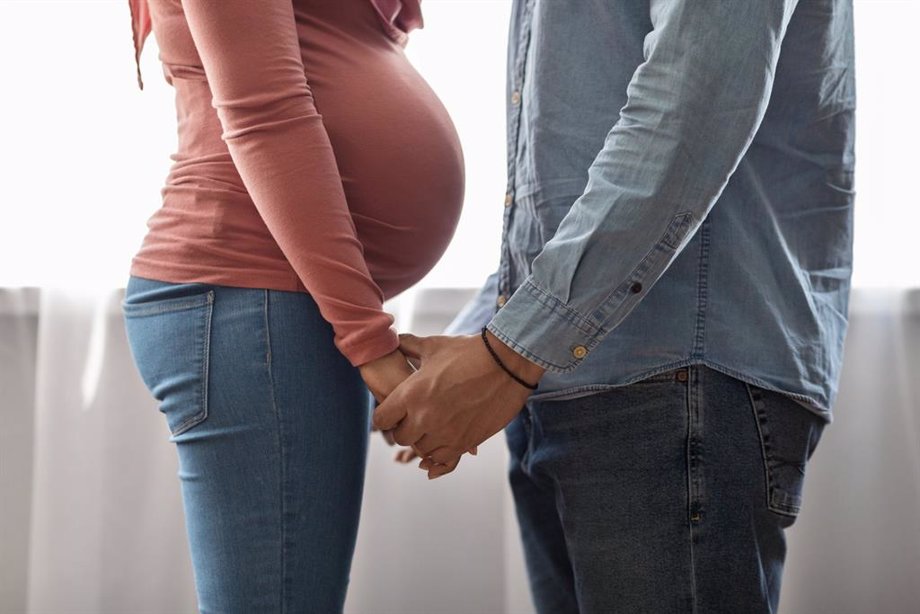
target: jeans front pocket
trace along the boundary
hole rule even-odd
[[[121,304],[129,346],[138,371],[145,385],[159,403],[159,409],[165,416],[171,436],[176,436],[203,422],[208,417],[208,386],[211,327],[215,290],[206,286],[187,286],[197,293],[189,295],[183,292],[179,284],[161,283],[163,288],[143,293],[141,300],[129,295]]]
[[[769,390],[750,384],[746,384],[760,439],[766,482],[766,501],[768,510],[787,517],[786,526],[791,525],[799,514],[803,501],[803,490],[806,466],[820,440],[826,422],[783,393]]]

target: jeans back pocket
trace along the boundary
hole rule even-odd
[[[203,422],[208,414],[208,385],[211,326],[215,291],[210,289],[202,293],[156,298],[157,293],[145,293],[140,302],[133,302],[130,295],[121,304],[129,346],[138,371],[145,385],[159,403],[159,409],[165,416],[171,436],[176,436]],[[168,296],[177,287],[164,285],[164,295]]]
[[[806,466],[820,440],[826,422],[818,416],[810,412],[785,394],[746,383],[757,426],[760,441],[766,481],[766,493],[767,509],[788,517],[787,525],[791,525],[801,510]]]

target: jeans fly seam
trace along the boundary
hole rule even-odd
[[[694,406],[698,405],[700,392],[699,377],[699,369],[692,366],[688,368],[689,376],[687,380],[686,396],[687,418],[687,473],[688,507],[687,511],[690,561],[691,612],[697,614],[697,598],[696,575],[695,554],[693,545],[694,537],[694,527],[693,522],[690,518],[692,513],[694,492],[693,481],[693,467],[691,458],[693,434],[694,434],[693,420]]]
[[[286,571],[285,567],[286,555],[285,550],[286,546],[285,523],[286,515],[284,493],[285,471],[284,473],[285,462],[282,444],[283,440],[282,433],[282,422],[275,399],[271,344],[269,309],[269,290],[264,288],[263,314],[266,337],[266,352],[267,370],[269,381],[269,390],[272,406],[277,422],[276,432],[280,463],[279,480],[281,546],[280,550],[281,556],[280,566],[281,572],[281,589],[279,593],[280,605],[279,612],[284,614],[286,602],[285,598],[286,578]]]
[[[692,356],[703,356],[705,341],[705,315],[708,299],[708,266],[709,244],[709,217],[703,221],[700,230],[700,249],[698,273],[698,296],[696,330]]]

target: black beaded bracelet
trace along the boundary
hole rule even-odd
[[[488,328],[484,326],[481,330],[481,336],[486,347],[497,364],[511,377],[520,384],[532,390],[537,389],[538,385],[536,384],[530,384],[512,372],[501,360],[489,342],[486,333]]]

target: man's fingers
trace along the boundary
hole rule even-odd
[[[412,446],[422,438],[424,434],[421,427],[416,422],[410,418],[402,421],[393,431],[394,439],[399,445],[408,446]]]
[[[398,388],[376,407],[373,414],[372,421],[373,426],[380,430],[385,431],[393,429],[406,416],[407,412]]]
[[[451,472],[456,468],[460,461],[460,457],[458,456],[454,458],[454,459],[447,463],[442,465],[433,465],[428,472],[428,478],[429,480],[438,478]]]
[[[446,446],[443,446],[425,454],[426,457],[431,459],[435,464],[447,464],[454,460],[459,458],[460,454],[455,450]]]
[[[414,458],[418,458],[415,452],[412,448],[405,448],[398,451],[395,456],[395,459],[397,462],[405,464],[411,462]]]
[[[392,430],[381,431],[383,437],[387,444],[391,446],[395,445],[395,441]]]
[[[431,434],[425,434],[413,445],[420,457],[425,457],[432,451],[437,449],[443,446],[443,443],[438,442]]]
[[[439,465],[434,462],[431,458],[427,457],[421,460],[418,465],[418,468],[423,470],[427,472],[429,470],[433,467]]]
[[[424,338],[418,337],[409,333],[399,333],[400,350],[409,358],[419,358],[423,357],[426,343]]]

